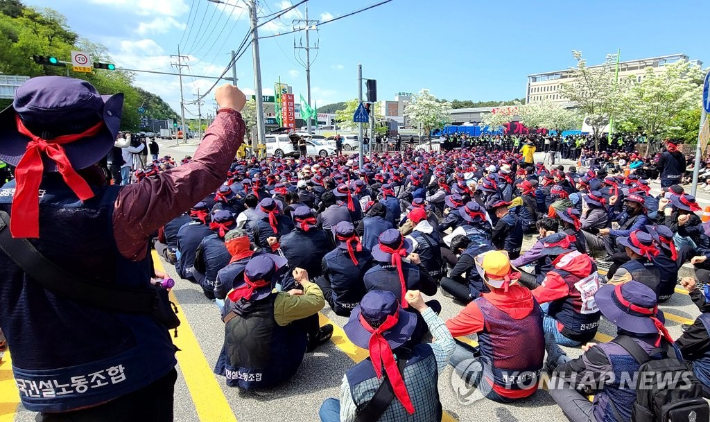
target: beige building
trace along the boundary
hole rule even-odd
[[[561,90],[561,84],[569,82],[572,74],[570,70],[565,70],[528,75],[526,98],[526,103],[538,103],[547,100],[564,105],[571,105],[567,99],[563,97]],[[673,55],[663,56],[627,61],[621,61],[619,64],[619,78],[633,76],[640,82],[646,72],[646,68],[652,67],[656,73],[662,71],[664,65],[676,62],[680,60],[688,60],[688,56],[681,54],[675,54]],[[693,61],[699,65],[702,66],[702,63],[698,61]],[[596,65],[589,68],[600,67],[603,65]]]

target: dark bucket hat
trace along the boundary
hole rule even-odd
[[[558,256],[576,250],[576,237],[573,235],[569,235],[563,232],[558,232],[541,239],[543,249],[542,254],[550,256]]]
[[[363,326],[362,319],[372,326],[379,326],[390,316],[398,316],[398,321],[394,326],[382,334],[384,338],[393,350],[408,342],[416,327],[416,317],[414,313],[404,311],[400,306],[394,294],[389,291],[373,290],[366,294],[352,312],[348,322],[344,327],[347,337],[357,346],[365,349],[369,348],[371,333]]]
[[[445,203],[448,207],[453,209],[457,209],[464,205],[462,197],[458,194],[453,194],[445,197]]]
[[[653,238],[651,235],[640,230],[637,230],[630,233],[629,237],[621,237],[617,238],[617,243],[621,246],[630,248],[633,251],[638,254],[646,257],[650,259],[658,254],[658,251],[654,243]]]
[[[374,259],[380,262],[388,263],[391,262],[392,254],[384,251],[382,248],[388,248],[393,250],[404,249],[408,255],[413,250],[413,246],[410,240],[402,236],[402,234],[396,229],[389,229],[380,234],[378,239],[380,244],[373,246],[372,253]]]
[[[254,255],[247,264],[244,270],[244,277],[240,279],[238,278],[233,290],[227,295],[233,303],[242,298],[252,301],[257,301],[265,298],[269,296],[275,285],[278,280],[279,270],[287,264],[287,259],[277,255],[268,254]]]
[[[637,281],[631,281],[618,285],[608,284],[601,287],[594,296],[596,303],[602,314],[611,322],[615,324],[620,328],[629,332],[639,334],[653,334],[658,333],[659,329],[652,318],[656,318],[661,323],[665,322],[663,312],[657,309],[657,297],[655,292],[647,286]]]
[[[486,211],[475,201],[469,201],[465,206],[460,208],[459,211],[460,216],[467,222],[474,222],[478,218],[483,221],[487,220],[486,219]]]

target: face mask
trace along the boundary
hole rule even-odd
[[[628,206],[627,204],[626,211],[629,215],[635,215],[638,213],[639,209],[639,208],[632,206]]]

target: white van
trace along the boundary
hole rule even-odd
[[[297,148],[295,149],[288,135],[282,134],[278,135],[265,135],[267,157],[268,156],[273,156],[278,158],[287,157],[298,157],[299,155]],[[317,156],[325,157],[335,154],[335,149],[327,144],[323,143],[318,139],[306,140],[307,148],[307,155],[312,156]]]

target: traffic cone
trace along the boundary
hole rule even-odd
[[[702,218],[701,219],[703,223],[710,221],[710,206],[706,206],[703,212]]]

